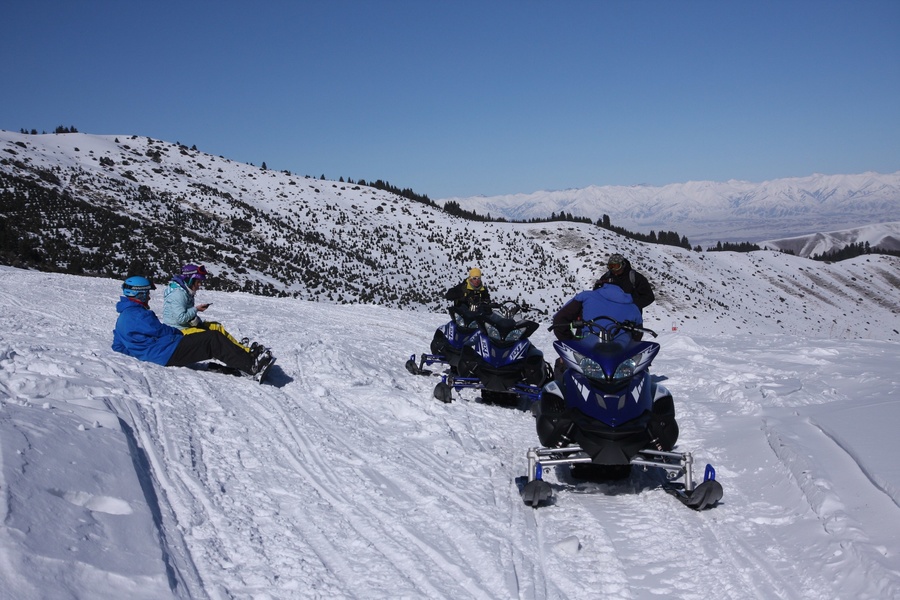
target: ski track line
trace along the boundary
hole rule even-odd
[[[415,378],[404,371],[401,375],[402,381],[419,382],[412,385],[416,388],[428,388],[428,390],[414,391],[415,395],[424,398],[426,412],[443,422],[452,439],[467,451],[485,454],[493,465],[497,461],[498,448],[504,448],[503,439],[491,448],[485,440],[495,433],[496,424],[491,422],[495,416],[512,414],[506,409],[465,402],[456,402],[448,406],[431,399],[430,388],[436,382],[435,378]],[[411,487],[410,494],[433,492],[440,497],[443,503],[452,502],[461,514],[477,512],[484,508],[462,501],[461,497],[452,494],[448,499],[443,485],[432,478],[421,478],[416,481],[406,481],[396,484]],[[406,458],[414,464],[427,465],[426,469],[409,469],[413,472],[440,472],[447,467],[445,460],[425,461],[421,453],[417,453],[403,445],[400,450],[400,458]],[[496,535],[507,555],[511,553],[508,533],[504,530]],[[506,584],[512,591],[517,589],[514,576],[506,575]],[[464,558],[475,567],[485,563],[478,556]],[[371,420],[369,412],[362,412],[363,418],[369,419],[370,429],[378,428],[378,424]],[[517,512],[524,506],[517,493],[516,498]],[[533,420],[528,420],[529,439],[533,434]],[[506,520],[511,512],[507,506],[500,518]],[[445,537],[460,536],[459,532],[450,530]],[[479,410],[486,418],[477,419],[473,417]],[[495,496],[497,491],[489,484],[486,488]],[[479,488],[486,487],[476,477],[475,483]],[[425,459],[438,458],[432,454],[425,454]],[[353,410],[355,405],[345,405],[348,411]],[[518,465],[520,459],[506,462]],[[488,477],[489,481],[496,480],[496,474]],[[472,468],[481,469],[476,460]],[[335,394],[336,402],[340,402],[340,394]],[[478,427],[491,433],[488,437]],[[482,525],[489,529],[495,525]],[[462,415],[462,422],[455,418]],[[351,387],[359,382],[350,382]],[[466,440],[475,440],[470,445]],[[473,542],[468,545],[478,548]],[[483,560],[492,560],[490,555]],[[458,476],[457,469],[452,474]],[[333,362],[326,359],[325,364]],[[507,473],[510,479],[515,478]]]
[[[162,517],[160,536],[163,541],[164,551],[171,557],[172,566],[178,575],[179,589],[173,591],[178,597],[193,598],[208,598],[207,591],[203,586],[197,566],[178,525],[178,518],[182,497],[178,492],[174,483],[170,480],[165,460],[160,457],[160,449],[154,442],[157,437],[153,432],[152,422],[145,417],[145,410],[140,403],[141,399],[145,399],[152,403],[152,390],[149,382],[143,375],[136,379],[141,390],[137,393],[133,392],[110,399],[110,403],[115,413],[131,427],[137,444],[144,453],[150,466],[149,476],[154,483],[160,513]],[[119,375],[119,369],[112,365],[113,374]],[[128,398],[136,398],[138,402],[134,402]]]
[[[416,570],[415,579],[422,580],[421,568],[417,563],[421,558],[421,554],[428,556],[433,562],[435,567],[442,569],[447,575],[447,579],[466,589],[469,596],[474,598],[503,596],[503,592],[486,592],[482,589],[488,582],[474,582],[468,572],[477,572],[476,568],[461,570],[457,563],[467,561],[464,553],[452,559],[446,555],[447,550],[438,549],[418,533],[411,530],[406,525],[398,525],[393,516],[376,509],[374,513],[385,528],[387,537],[394,537],[392,530],[399,536],[396,543],[398,548],[408,548],[410,543],[420,551],[420,555],[403,562]],[[333,390],[329,397],[344,405],[353,417],[360,416],[364,430],[378,431],[378,425],[369,419],[359,406],[351,405],[341,401],[339,390]],[[376,481],[385,481],[390,480],[376,473],[371,466],[364,469],[354,468],[360,479],[372,479]],[[421,494],[422,490],[414,484],[408,493],[403,493],[404,497],[411,498]],[[390,485],[396,489],[409,488],[411,483],[401,480]],[[345,517],[351,521],[360,521],[357,517],[345,509]],[[392,553],[397,554],[397,549],[385,548],[385,556],[391,557]],[[367,525],[356,522],[353,526],[357,529],[369,529]],[[372,539],[373,543],[377,543],[378,537],[362,531],[363,534]],[[429,597],[443,593],[433,588],[429,593]],[[452,536],[447,536],[439,542],[445,546]],[[291,427],[293,435],[304,437],[295,428]],[[392,562],[400,562],[401,555],[392,557]],[[377,507],[382,498],[369,503]],[[332,497],[331,501],[337,505],[340,502]],[[458,537],[461,533],[457,531],[452,533]],[[440,520],[436,520],[434,524],[440,526]],[[357,460],[361,465],[366,463],[362,460]],[[467,508],[472,509],[471,505],[466,504]],[[363,456],[356,452],[356,456]],[[345,411],[339,411],[339,415]],[[447,583],[442,584],[445,588]]]
[[[520,600],[534,600],[564,597],[560,590],[550,583],[543,567],[546,563],[545,538],[543,531],[535,517],[535,509],[525,505],[523,501],[517,485],[513,483],[510,491],[511,497],[510,526],[524,532],[522,541],[515,550],[519,551],[514,555],[514,572]],[[523,548],[529,548],[529,543],[533,549],[535,559],[526,561]]]
[[[318,452],[315,445],[306,434],[296,427],[277,403],[273,406],[273,415],[251,415],[260,428],[275,427],[273,439],[286,440],[293,443],[282,442],[277,449],[280,464],[286,465],[298,480],[299,487],[316,492],[318,502],[307,502],[306,506],[320,504],[326,509],[317,512],[333,513],[341,511],[340,507],[344,504],[336,495],[343,487],[342,482]],[[318,527],[314,519],[302,519],[295,525],[300,528],[302,537],[311,545],[322,563],[334,569],[343,589],[353,589],[359,582],[359,575],[351,564],[342,558],[345,554],[351,557],[353,553],[344,553],[345,547],[356,542],[329,539],[327,531]],[[357,531],[366,541],[366,545],[373,546],[377,543],[369,538],[371,534]],[[317,422],[307,417],[305,425],[317,426]],[[362,594],[376,594],[375,590],[367,589]],[[345,534],[344,538],[358,538]],[[277,422],[270,417],[277,416]]]
[[[265,418],[257,415],[253,417],[259,425],[263,428],[267,430],[271,429],[270,425],[273,425]],[[332,552],[329,559],[333,562],[334,557],[340,554],[336,552]],[[352,574],[348,576],[348,580],[358,579],[358,575]],[[245,409],[253,406],[255,404],[251,402],[252,403],[245,403]],[[305,441],[305,447],[308,449],[312,447],[312,445]],[[240,517],[241,511],[236,511],[237,513],[233,518]],[[248,512],[252,513],[252,507],[246,507]],[[255,437],[252,435],[245,436],[249,439],[253,439]],[[280,435],[276,435],[274,439],[277,439],[285,436]],[[264,439],[269,436],[256,436],[260,439]],[[194,419],[186,421],[188,424],[193,423]],[[293,434],[297,434],[297,431],[295,429],[291,431]],[[207,511],[210,510],[209,503],[206,503],[207,507]],[[325,468],[324,472],[329,473],[331,472],[326,468]],[[311,451],[306,453],[310,455],[315,455]],[[280,464],[276,461],[273,461],[273,464]],[[312,482],[313,478],[306,478]],[[299,440],[299,437],[295,437],[295,439]],[[340,572],[340,567],[336,571]],[[277,433],[282,434],[281,430]],[[217,449],[216,454],[220,453]],[[252,449],[249,454],[253,453]],[[271,431],[269,431],[269,435],[271,435]],[[212,453],[208,453],[206,454],[212,455]],[[332,498],[333,504],[335,500]],[[277,407],[277,401],[276,403],[276,409]],[[281,417],[284,417],[283,413]],[[193,478],[193,475],[189,476]],[[211,492],[214,494],[217,492]],[[284,418],[281,420],[285,420]]]
[[[499,457],[502,473],[495,473],[489,478],[493,481],[504,475],[510,481],[508,497],[501,498],[495,485],[492,489],[494,503],[501,508],[502,518],[509,523],[508,528],[517,528],[523,534],[511,540],[507,532],[504,551],[508,558],[507,586],[521,598],[594,598],[602,583],[592,556],[582,551],[576,552],[576,557],[586,564],[582,579],[574,579],[569,548],[573,542],[568,538],[549,543],[543,524],[546,520],[535,516],[544,512],[527,507],[522,501],[514,478],[524,474],[527,466],[525,451],[537,442],[533,419],[513,409],[486,405],[471,401],[468,397],[478,392],[464,391],[448,406],[444,419],[454,440],[463,446],[470,445],[465,440],[475,440],[469,450],[477,450]],[[523,418],[521,442],[510,445],[510,435],[499,438],[493,446],[489,442],[499,428],[508,433],[513,430],[511,422],[501,427],[493,420],[505,415],[515,415]],[[463,420],[455,426],[451,415],[458,415]],[[427,378],[424,385],[433,386],[435,379]],[[430,387],[425,393],[431,398]],[[523,550],[532,548],[529,554]]]
[[[893,505],[894,508],[900,510],[900,505],[880,483],[863,467],[861,462],[853,450],[845,445],[843,441],[821,426],[812,418],[809,422],[814,427],[836,447],[840,450],[842,456],[853,462],[854,466],[851,472],[855,471],[863,475],[870,485],[873,488],[883,496],[885,501]],[[898,512],[898,519],[893,521],[895,523],[900,522],[900,512]]]
[[[268,530],[273,521],[279,524],[268,535],[281,536],[279,530],[294,531],[304,523],[330,518],[321,514],[311,519],[303,509],[307,506],[303,499],[306,495],[294,490],[309,490],[309,479],[298,476],[296,451],[287,442],[301,440],[293,435],[295,429],[283,411],[282,404],[292,404],[281,391],[262,388],[255,398],[242,399],[239,406],[232,409],[243,416],[241,420],[234,419],[242,431],[239,437],[244,443],[236,452],[229,452],[228,445],[233,444],[235,436],[222,432],[224,446],[215,450],[234,459],[222,470],[227,476],[258,472],[262,479],[248,478],[244,481],[230,482],[228,486],[237,488],[237,493],[229,493],[230,497],[247,498],[249,502],[236,505],[229,520],[233,521],[244,513],[253,516],[264,506],[263,525],[249,524],[248,528],[262,527]],[[295,547],[296,553],[308,556],[304,559],[312,570],[320,565],[337,573],[344,573],[349,582],[360,578],[341,557],[344,553],[336,549],[331,541],[324,545],[331,552],[316,552],[309,546],[305,535],[297,535],[302,552]],[[264,568],[271,570],[267,556],[265,538],[260,538],[259,550]],[[307,448],[306,457],[319,458],[319,454],[309,450],[313,446],[304,439],[299,448]],[[324,485],[338,485],[331,469],[321,471],[330,479]],[[314,538],[327,541],[327,536],[322,532],[307,531]],[[279,575],[276,571],[268,575],[274,588]],[[259,439],[269,440],[264,447],[259,447]],[[251,421],[257,425],[257,433],[249,428]],[[334,586],[333,576],[329,576],[330,585]],[[247,446],[254,440],[258,440],[253,447]]]
[[[377,504],[371,509],[371,515],[376,517],[383,530],[379,532],[373,530],[369,524],[360,522],[361,517],[357,516],[354,511],[344,508],[340,509],[353,528],[370,541],[380,553],[389,559],[396,569],[402,568],[403,575],[416,583],[428,597],[444,597],[441,588],[446,589],[446,582],[442,584],[436,581],[432,584],[433,573],[427,576],[422,571],[423,565],[419,564],[423,557],[429,558],[433,565],[448,575],[450,580],[463,587],[471,597],[490,597],[487,592],[482,591],[482,585],[474,581],[469,574],[458,566],[459,558],[447,556],[447,551],[438,549],[404,524],[397,523],[393,516],[377,509]],[[411,546],[419,550],[414,556],[407,557]],[[393,544],[387,545],[385,540],[391,540]],[[448,592],[452,598],[456,592]]]
[[[251,471],[239,464],[241,454],[253,454],[245,446],[255,436],[246,434],[241,420],[236,417],[241,408],[229,409],[219,400],[210,405],[197,404],[183,388],[177,386],[184,398],[179,410],[168,411],[165,417],[158,414],[160,431],[186,432],[177,440],[162,432],[159,438],[172,467],[166,486],[172,495],[180,495],[177,512],[181,528],[185,529],[188,546],[211,593],[231,597],[235,594],[249,594],[265,590],[277,590],[291,582],[279,581],[277,565],[285,566],[282,559],[267,552],[266,535],[277,536],[292,529],[289,523],[276,522],[273,533],[267,531],[278,517],[268,513],[273,502],[267,493],[268,481],[254,481]],[[295,556],[304,556],[302,549],[290,544],[271,544],[274,551],[287,546]],[[301,572],[293,557],[285,571]],[[195,398],[215,397],[208,392],[194,394]],[[259,385],[248,380],[243,384],[251,389]],[[233,539],[246,542],[237,548],[232,545]],[[255,403],[240,398],[245,407]],[[261,434],[254,439],[265,440],[268,436]],[[200,383],[188,383],[188,390]],[[223,403],[231,403],[231,398],[225,398]],[[200,374],[187,374],[194,378]]]
[[[443,419],[455,441],[465,448],[465,440],[475,440],[475,449],[489,456],[494,464],[487,478],[493,502],[498,512],[496,522],[507,521],[503,551],[507,559],[504,567],[508,572],[506,577],[510,590],[516,590],[520,598],[549,598],[566,597],[559,590],[549,584],[544,569],[544,550],[540,530],[534,517],[534,510],[523,503],[515,479],[526,471],[525,450],[536,443],[533,416],[515,409],[481,404],[465,398],[446,405],[435,402],[434,406],[446,408]],[[490,483],[504,479],[510,482],[502,488]],[[508,530],[521,531],[519,537],[509,537]],[[462,422],[454,427],[452,416],[460,417]],[[522,436],[513,434],[514,429],[522,429]],[[472,390],[464,392],[467,396],[477,393]],[[518,443],[509,442],[520,438],[524,441]],[[498,421],[505,422],[500,428]]]
[[[754,589],[757,597],[810,598],[830,598],[832,585],[821,573],[802,571],[798,565],[807,564],[796,560],[797,551],[810,552],[806,549],[792,548],[790,539],[777,539],[778,530],[772,524],[794,513],[790,507],[772,503],[753,505],[741,488],[742,480],[738,473],[725,469],[734,460],[728,456],[727,445],[717,449],[709,439],[727,436],[722,428],[729,425],[748,432],[758,427],[759,416],[774,399],[776,408],[784,404],[778,397],[768,398],[761,390],[761,382],[792,380],[799,375],[794,371],[786,375],[780,371],[763,369],[752,360],[745,365],[746,375],[733,375],[736,371],[731,365],[723,366],[721,376],[713,373],[709,380],[718,382],[715,395],[728,397],[728,402],[739,409],[734,416],[737,421],[724,423],[702,402],[683,403],[679,423],[691,424],[683,430],[680,442],[691,448],[703,448],[703,453],[695,452],[696,468],[711,459],[720,464],[720,475],[726,473],[724,504],[714,510],[711,521],[702,521],[705,531],[697,532],[702,538],[711,540],[710,547],[720,546],[726,550],[715,554],[727,557],[732,566],[722,577],[726,581],[730,573],[743,574],[745,590],[737,580],[733,588],[738,597]],[[764,511],[778,516],[772,518],[740,519],[740,514]],[[809,403],[805,397],[791,395],[791,402]],[[690,373],[681,372],[675,376],[690,380]],[[755,537],[765,539],[752,545],[748,540]],[[785,468],[784,481],[792,479]],[[792,586],[790,582],[800,580],[802,585]],[[805,522],[801,517],[793,517],[792,521]],[[702,389],[703,381],[694,387],[689,389]],[[753,548],[768,548],[764,554]],[[738,508],[750,506],[749,512]],[[731,512],[732,505],[738,512]],[[762,464],[758,458],[756,464]]]
[[[193,381],[188,387],[179,389],[182,405],[176,409],[171,406],[166,415],[155,411],[157,435],[167,459],[165,463],[168,467],[168,477],[173,486],[178,488],[178,496],[182,500],[178,514],[180,526],[186,530],[188,542],[198,564],[207,564],[214,559],[223,573],[228,572],[230,562],[226,546],[230,537],[206,532],[211,527],[218,531],[221,511],[214,498],[212,486],[207,481],[210,470],[204,460],[203,440],[198,438],[195,433],[203,423],[195,408],[193,416],[186,413],[198,399],[205,397],[195,392],[200,387]],[[192,541],[199,536],[217,541],[214,546],[202,545],[204,552],[197,554],[198,546]],[[176,415],[180,417],[177,427],[171,423],[171,418]],[[215,580],[201,574],[206,582],[210,583]],[[207,589],[216,589],[215,585],[206,585]],[[188,424],[194,424],[195,429]]]
[[[808,420],[808,424],[818,433],[817,437],[804,437],[813,447],[800,447],[792,434],[784,431],[774,418],[766,422],[765,431],[770,447],[786,472],[785,479],[793,482],[827,534],[832,553],[826,567],[838,577],[858,580],[860,597],[869,598],[900,597],[900,569],[865,532],[871,531],[890,539],[900,535],[896,520],[878,518],[877,524],[870,522],[869,512],[880,515],[898,513],[896,503],[862,470],[852,454],[815,422]],[[810,460],[814,456],[825,456],[840,465],[829,470],[830,479],[824,480],[819,477],[824,468]],[[842,490],[850,491],[852,495],[842,499],[830,484]],[[828,481],[830,485],[820,485],[821,481]]]
[[[579,496],[557,486],[552,474],[548,482],[554,486],[555,503],[538,509],[532,509],[546,542],[541,545],[551,550],[545,554],[544,568],[550,580],[561,592],[561,597],[573,600],[587,600],[598,597],[620,600],[633,598],[627,575],[626,566],[617,552],[606,526],[610,520],[617,518],[616,513],[608,511],[609,504],[605,502],[597,506],[598,514],[592,514],[589,504],[579,500]],[[604,497],[590,499],[603,502]]]
[[[259,485],[235,485],[238,494],[227,495],[223,482],[214,480],[210,473],[219,470],[226,474],[243,472],[240,466],[229,465],[220,469],[224,457],[232,456],[230,439],[206,452],[202,445],[212,443],[213,437],[200,434],[203,413],[219,415],[229,412],[218,404],[197,409],[192,407],[197,401],[190,398],[215,397],[209,390],[192,394],[191,390],[198,390],[204,377],[222,377],[197,373],[185,373],[186,379],[170,385],[179,400],[160,411],[152,410],[151,418],[142,417],[143,446],[153,448],[151,440],[157,441],[153,452],[149,452],[158,484],[170,501],[179,528],[186,531],[186,544],[195,565],[216,564],[213,568],[199,568],[210,573],[208,577],[197,576],[197,580],[205,579],[210,586],[205,590],[215,597],[231,597],[235,590],[260,589],[277,589],[277,574],[271,575],[267,557],[255,561],[244,548],[227,548],[232,539],[249,538],[250,545],[256,554],[260,553],[260,537],[257,526],[253,521],[254,506],[250,504],[232,504],[237,510],[228,510],[229,501],[235,496],[253,498]],[[245,536],[221,535],[234,528],[246,532]],[[226,426],[236,420],[215,420],[210,431],[223,422]]]
[[[537,444],[534,419],[529,413],[522,413],[515,409],[488,405],[464,400],[452,403],[449,410],[457,410],[463,420],[458,429],[466,435],[458,435],[461,440],[475,439],[483,452],[496,457],[499,462],[497,469],[489,478],[490,482],[505,477],[510,483],[504,488],[491,487],[493,502],[498,508],[497,521],[507,521],[505,551],[508,556],[509,584],[521,598],[558,598],[562,599],[595,598],[598,590],[611,591],[611,587],[604,587],[592,556],[581,551],[581,544],[576,541],[579,550],[571,550],[573,535],[558,539],[558,532],[554,526],[546,527],[547,515],[563,514],[557,506],[536,510],[523,504],[515,478],[527,472],[526,449]],[[521,532],[518,536],[510,537],[508,530],[514,528]],[[580,562],[586,566],[581,570],[575,568]],[[508,490],[507,494],[499,493],[502,489]],[[467,395],[478,393],[469,391]]]

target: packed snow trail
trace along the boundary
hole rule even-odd
[[[525,449],[538,443],[530,413],[480,404],[475,391],[464,391],[448,406],[431,397],[436,377],[411,376],[403,366],[410,354],[424,352],[443,315],[417,315],[371,306],[340,306],[203,291],[229,330],[273,346],[278,360],[266,383],[190,368],[162,368],[109,350],[118,282],[0,269],[0,450],[5,527],[0,538],[0,579],[18,598],[79,597],[70,586],[90,588],[101,598],[415,598],[628,599],[679,597],[812,599],[899,597],[900,487],[880,447],[842,426],[857,420],[873,438],[887,439],[890,424],[868,416],[867,410],[894,410],[899,385],[892,376],[898,346],[887,342],[838,342],[767,336],[692,337],[683,333],[665,334],[653,371],[674,394],[681,430],[679,448],[693,451],[699,465],[713,462],[726,493],[720,506],[698,514],[659,489],[661,474],[635,470],[627,480],[600,484],[576,481],[560,468],[546,475],[555,493],[555,504],[535,510],[522,504],[515,478],[526,473]],[[76,526],[55,525],[27,507],[46,505]],[[553,346],[543,328],[533,342],[547,353]],[[131,545],[123,554],[117,528],[128,526]],[[62,543],[71,562],[50,555]],[[56,455],[59,468],[39,468]],[[73,321],[70,302],[84,308]],[[876,369],[882,355],[892,368]]]

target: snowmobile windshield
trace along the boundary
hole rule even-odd
[[[484,331],[494,343],[502,346],[512,344],[531,335],[537,329],[538,323],[531,321],[516,321],[513,319],[503,317],[495,313],[484,322]]]
[[[478,314],[464,307],[459,307],[450,309],[451,316],[458,327],[468,330],[474,330],[478,328]]]

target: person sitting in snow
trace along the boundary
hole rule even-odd
[[[476,267],[469,270],[468,276],[465,280],[449,289],[445,294],[445,299],[452,301],[455,307],[464,307],[471,311],[476,312],[487,309],[491,301],[490,294],[487,287],[482,283],[482,273],[480,269]]]
[[[219,360],[228,367],[252,376],[264,369],[272,359],[271,353],[261,346],[249,353],[228,339],[221,331],[205,330],[185,336],[182,331],[161,322],[149,307],[150,291],[157,287],[144,276],[131,276],[125,280],[122,286],[123,294],[115,307],[119,314],[113,333],[112,349],[132,357],[164,366],[184,366],[211,359]]]
[[[204,321],[198,313],[206,311],[210,305],[206,303],[195,305],[195,295],[209,274],[204,265],[187,264],[181,267],[180,273],[173,276],[164,293],[163,316],[162,320],[166,324],[176,328],[186,335],[211,330],[220,332],[231,342],[247,352],[256,346],[255,342],[251,345],[246,337],[239,341],[229,334],[221,323],[214,321]]]
[[[649,282],[645,276],[633,269],[629,261],[620,254],[614,252],[607,261],[607,270],[594,284],[595,290],[605,283],[614,283],[631,296],[634,302],[641,311],[647,306],[654,302],[655,297]]]

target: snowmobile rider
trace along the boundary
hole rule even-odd
[[[561,308],[552,318],[552,322],[557,339],[563,340],[574,339],[575,336],[571,328],[571,324],[577,321],[593,321],[599,319],[598,324],[602,326],[606,324],[600,317],[608,317],[619,322],[630,322],[639,326],[643,324],[641,311],[634,302],[631,295],[627,293],[620,287],[612,283],[601,283],[599,287],[589,291],[580,292]],[[623,331],[618,333],[615,338],[616,342],[623,344],[630,342],[633,338],[631,334]]]
[[[633,269],[629,261],[620,254],[614,252],[607,261],[607,271],[594,283],[594,289],[598,288],[604,283],[614,283],[631,296],[634,302],[641,311],[647,306],[654,302],[655,297],[649,282],[645,276]]]
[[[553,330],[558,340],[575,340],[576,334],[573,330],[573,323],[580,321],[591,321],[598,320],[598,324],[604,326],[604,320],[599,317],[609,317],[619,322],[632,322],[640,327],[643,323],[641,311],[628,293],[614,283],[600,283],[595,289],[578,293],[555,314],[552,319]],[[642,334],[638,333],[633,335],[621,330],[615,335],[614,342],[625,345],[634,340],[641,340]],[[554,379],[561,381],[564,368],[564,361],[559,357],[554,364]],[[599,341],[594,334],[589,334],[586,338]]]
[[[467,278],[459,284],[452,287],[445,293],[445,299],[453,301],[455,307],[464,307],[474,312],[489,311],[489,306],[491,302],[490,294],[487,287],[482,283],[482,271],[476,267],[470,269]]]
[[[610,317],[621,323],[629,321],[639,326],[645,323],[638,306],[626,292],[614,283],[600,283],[599,287],[578,293],[553,315],[553,331],[557,340],[574,340],[576,333],[573,329],[573,322],[578,327],[577,322],[599,320],[599,325],[604,326],[603,317]],[[625,331],[620,331],[616,336],[614,342],[624,345],[634,340],[640,340],[643,336],[639,333],[632,335]],[[565,365],[562,358],[557,358],[553,366],[553,378],[557,381],[561,381]],[[584,338],[595,343],[600,342],[596,335],[588,334]]]
[[[119,314],[113,333],[112,349],[132,357],[164,366],[184,366],[211,359],[222,361],[226,366],[254,376],[271,361],[271,354],[261,347],[256,351],[247,352],[229,340],[220,331],[206,330],[186,336],[179,330],[161,322],[149,307],[150,291],[157,288],[150,280],[142,276],[131,276],[125,280],[122,286],[123,294],[115,307]]]
[[[173,276],[164,293],[163,316],[162,320],[166,324],[180,330],[184,335],[210,330],[219,331],[233,343],[243,350],[250,352],[249,340],[243,340],[239,342],[227,332],[221,323],[213,321],[204,321],[197,313],[206,311],[210,305],[206,303],[195,305],[195,296],[200,287],[209,275],[204,265],[186,264],[180,268],[180,273]]]

